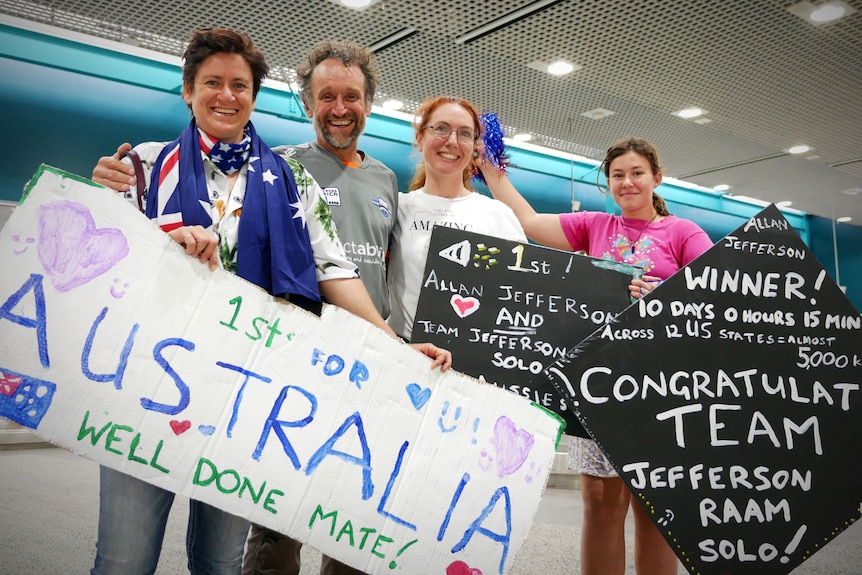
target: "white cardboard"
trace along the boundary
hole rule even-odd
[[[430,370],[430,360],[346,311],[327,305],[321,319],[270,297],[257,287],[220,269],[214,272],[192,258],[122,198],[83,179],[43,166],[30,184],[29,195],[0,233],[0,378],[0,415],[29,427],[45,439],[92,460],[286,533],[368,573],[444,573],[450,565],[486,574],[507,572],[528,532],[552,464],[560,422],[520,397],[453,371]],[[118,368],[128,347],[125,369]]]

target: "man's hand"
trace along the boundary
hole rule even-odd
[[[443,372],[447,371],[451,366],[452,360],[452,355],[450,351],[438,347],[430,343],[410,343],[410,347],[414,348],[434,360],[431,367],[432,370],[439,366]]]
[[[100,158],[96,167],[94,168],[92,176],[93,181],[119,192],[124,192],[128,191],[132,185],[136,185],[136,180],[133,167],[121,161],[120,158],[123,154],[131,150],[132,146],[128,143],[123,143],[118,148],[116,153],[112,156],[105,156]]]

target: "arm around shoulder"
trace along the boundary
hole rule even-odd
[[[316,267],[318,282],[336,279],[350,279],[359,277],[358,268],[347,258],[330,211],[319,185],[301,163],[288,156],[282,155],[282,159],[288,164],[296,184],[300,202],[298,209],[303,210],[308,234]]]
[[[119,146],[117,150],[113,155],[101,157],[93,170],[91,179],[95,182],[109,188],[119,192],[124,192],[129,191],[131,186],[134,186],[136,182],[132,166],[128,163],[123,162],[120,158],[133,147],[128,143],[124,143]]]

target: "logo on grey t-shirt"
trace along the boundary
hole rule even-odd
[[[335,187],[325,187],[322,191],[326,201],[329,206],[339,206],[341,205],[339,188]]]
[[[388,204],[382,197],[378,197],[371,200],[372,205],[376,207],[380,211],[383,216],[387,218],[391,217],[392,213],[391,207]]]

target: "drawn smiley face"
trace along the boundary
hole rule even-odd
[[[16,244],[13,248],[13,253],[17,256],[22,255],[27,252],[30,247],[35,243],[35,237],[24,237],[19,234],[13,234],[12,237],[13,242]]]
[[[445,401],[443,406],[441,415],[438,419],[438,425],[443,433],[449,433],[454,431],[458,426],[458,420],[460,419],[462,411],[462,407],[458,406],[455,408],[454,413],[451,417],[452,425],[448,427],[445,421],[444,423],[444,418],[451,419],[447,416],[450,410],[450,401]]]
[[[117,299],[119,299],[125,296],[130,285],[128,281],[123,278],[118,276],[113,279],[111,286],[109,289],[111,296]]]

